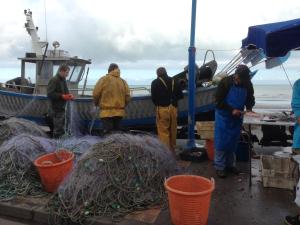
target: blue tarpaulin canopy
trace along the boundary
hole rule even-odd
[[[300,47],[300,19],[296,19],[288,21],[266,24],[254,26],[249,27],[248,32],[248,36],[242,40],[242,48],[246,47],[250,44],[254,44],[258,48],[263,48],[264,52],[267,57],[280,57],[284,56],[291,50]]]

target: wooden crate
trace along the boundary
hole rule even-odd
[[[214,139],[214,121],[198,121],[197,123],[196,121],[196,126],[198,135],[200,135],[201,139]]]
[[[295,162],[290,158],[286,158],[267,155],[263,155],[261,158],[262,178],[264,188],[265,187],[272,187],[285,189],[294,190],[298,182],[299,174],[298,164]]]

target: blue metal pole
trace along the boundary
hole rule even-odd
[[[188,94],[189,102],[188,100],[189,105],[188,120],[188,138],[187,147],[188,149],[192,149],[196,147],[195,142],[195,136],[194,132],[195,122],[195,55],[196,51],[195,44],[195,34],[196,14],[196,10],[197,0],[193,0],[192,3],[191,27],[190,39],[189,56],[188,78]]]

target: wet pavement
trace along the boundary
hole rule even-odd
[[[185,168],[186,173],[202,176],[209,178],[213,177],[215,180],[216,188],[212,195],[211,205],[208,222],[209,225],[271,225],[284,224],[283,220],[286,215],[296,213],[297,209],[294,203],[294,191],[274,188],[264,188],[262,184],[260,176],[259,159],[253,159],[252,170],[252,186],[249,188],[249,167],[247,162],[241,162],[237,164],[242,173],[238,176],[230,175],[224,179],[216,177],[212,162],[207,160],[202,162],[187,162],[179,161],[180,165]],[[139,216],[127,217],[117,223],[113,223],[106,220],[98,219],[96,224],[145,225],[145,224],[166,225],[171,225],[168,209],[163,209],[158,208],[142,212]]]
[[[252,187],[249,186],[249,174],[248,163],[237,163],[242,172],[239,176],[231,175],[224,179],[216,177],[213,167],[211,162],[207,161],[199,163],[193,163],[188,167],[188,172],[197,175],[203,176],[209,178],[214,176],[216,188],[212,195],[211,205],[208,222],[209,225],[271,225],[284,224],[283,220],[286,215],[297,213],[297,208],[293,202],[294,198],[294,192],[288,190],[273,188],[264,188],[261,181],[259,167],[259,160],[253,160],[252,177]],[[160,224],[167,225],[171,224],[167,210],[161,212],[155,224]]]
[[[260,179],[259,168],[259,160],[254,160],[253,165],[252,187],[249,187],[249,176],[247,163],[239,163],[238,167],[244,172],[238,176],[230,176],[224,179],[216,178],[211,163],[206,162],[201,166],[192,164],[191,169],[195,174],[207,177],[211,176],[215,177],[216,187],[215,191],[213,192],[208,224],[215,225],[260,225],[283,224],[283,218],[287,215],[296,212],[296,207],[293,203],[294,198],[294,194],[292,191],[273,188],[264,188]]]

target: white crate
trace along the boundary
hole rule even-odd
[[[298,182],[299,174],[298,164],[291,159],[290,157],[288,158],[279,157],[267,155],[263,155],[261,158],[262,178],[264,188],[265,187],[270,187],[281,188],[285,189],[294,190]]]
[[[200,135],[201,139],[214,139],[214,121],[198,121],[197,123],[196,121],[196,126],[198,135]]]

